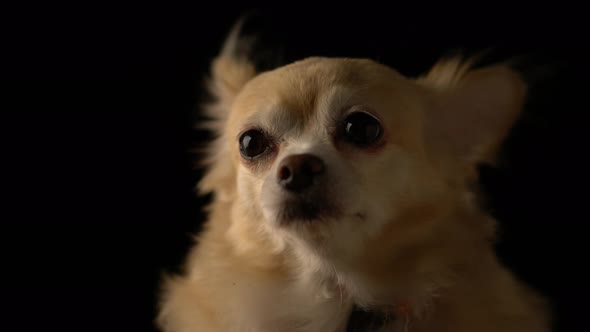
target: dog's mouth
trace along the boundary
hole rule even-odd
[[[291,197],[284,200],[278,216],[278,218],[281,224],[302,223],[315,223],[326,219],[335,217],[337,209],[335,208],[334,204],[324,199],[305,197]]]

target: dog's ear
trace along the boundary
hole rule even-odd
[[[244,85],[256,75],[256,69],[254,64],[250,59],[250,52],[253,43],[253,39],[242,35],[242,27],[246,18],[241,18],[234,26],[226,39],[219,55],[212,61],[211,70],[211,76],[208,82],[209,91],[215,100],[207,109],[207,115],[213,119],[217,119],[223,123],[226,119],[236,95],[240,92]]]
[[[226,123],[235,98],[248,81],[257,75],[254,63],[250,59],[253,39],[242,35],[242,27],[246,20],[244,16],[234,25],[225,42],[219,55],[212,61],[211,70],[211,75],[207,83],[209,91],[213,100],[204,107],[204,112],[207,119],[203,123],[203,127],[213,133],[216,137],[214,142],[208,146],[204,163],[208,168],[198,187],[201,193],[215,192],[216,196],[221,199],[227,199],[232,193],[235,174],[229,155],[229,150],[224,135]]]
[[[471,69],[472,62],[456,58],[445,60],[436,64],[426,76],[418,79],[418,83],[425,86],[430,90],[432,98],[426,113],[426,127],[427,141],[439,147],[443,144],[446,151],[450,150],[454,156],[469,167],[473,167],[480,163],[493,163],[499,148],[517,119],[523,107],[526,94],[526,85],[519,75],[508,67],[503,65],[490,66],[479,69]]]

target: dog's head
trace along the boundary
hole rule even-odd
[[[238,234],[237,243],[246,232],[272,238],[281,248],[288,244],[303,247],[336,260],[355,260],[376,243],[406,241],[424,236],[459,205],[464,204],[469,191],[467,184],[474,176],[477,163],[490,160],[517,117],[524,99],[525,85],[515,73],[501,65],[472,70],[468,63],[452,59],[439,63],[425,76],[415,80],[404,77],[389,67],[369,60],[332,58],[309,58],[271,71],[257,73],[252,64],[235,52],[237,40],[234,34],[213,65],[212,87],[217,100],[209,110],[220,139],[212,146],[210,169],[201,183],[201,190],[215,192],[217,199],[231,202],[233,230]]]

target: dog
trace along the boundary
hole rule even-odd
[[[474,61],[445,57],[424,76],[412,80],[384,65],[368,59],[310,57],[269,71],[259,73],[245,51],[249,42],[240,36],[240,22],[230,33],[220,54],[213,61],[209,89],[215,100],[204,109],[211,120],[207,127],[217,135],[207,151],[207,170],[198,187],[202,193],[214,193],[207,223],[188,259],[183,274],[165,279],[157,322],[163,332],[217,331],[222,332],[340,332],[348,331],[481,332],[550,331],[550,311],[545,299],[519,280],[500,263],[493,250],[496,222],[479,207],[473,184],[477,181],[477,164],[493,163],[500,147],[521,112],[527,93],[527,83],[514,71],[502,63],[476,69]]]

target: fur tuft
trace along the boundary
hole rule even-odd
[[[418,82],[437,90],[444,90],[456,86],[474,66],[479,59],[479,56],[475,56],[467,58],[463,56],[449,56],[440,60],[432,67],[428,73],[417,80]]]

